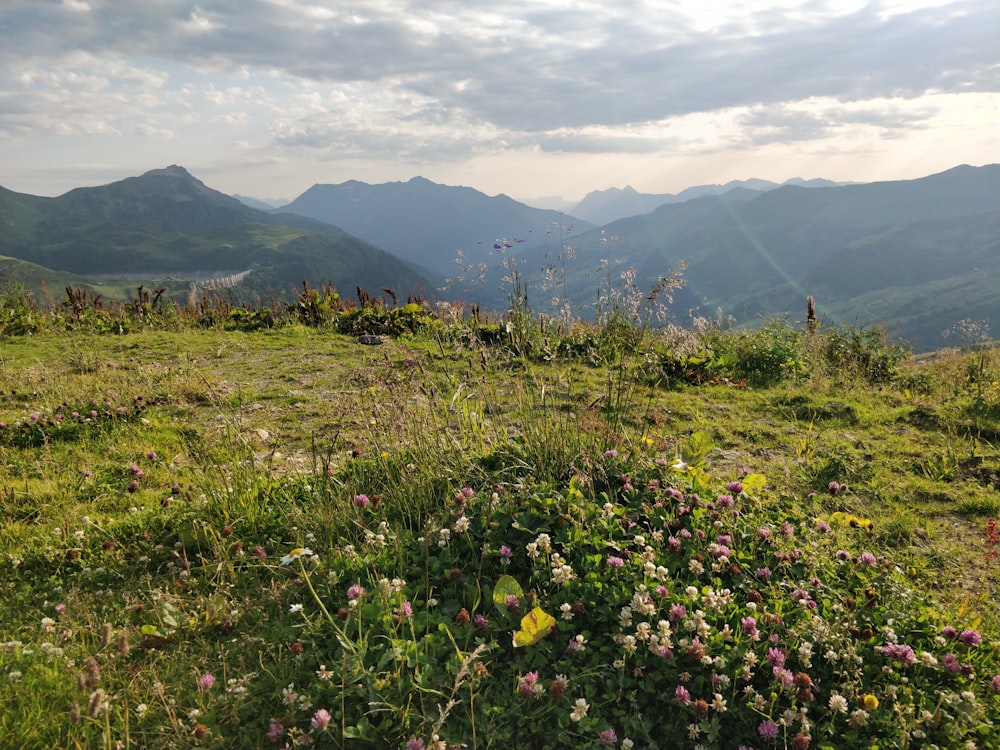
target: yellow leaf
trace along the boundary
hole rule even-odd
[[[514,633],[513,643],[514,647],[520,647],[534,645],[552,631],[556,624],[555,618],[545,612],[539,607],[535,607],[521,619],[521,629]]]

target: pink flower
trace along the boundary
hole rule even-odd
[[[349,600],[356,600],[362,596],[365,592],[364,588],[358,584],[354,584],[347,589],[347,596]]]
[[[363,494],[359,494],[354,497],[354,504],[356,508],[362,509],[368,506],[370,502],[370,500],[367,495]]]
[[[964,629],[959,636],[959,640],[969,646],[975,647],[980,645],[982,639],[980,634],[976,631],[971,629]]]
[[[764,719],[758,726],[758,733],[761,738],[767,740],[775,739],[778,736],[779,732],[778,726],[774,722],[769,719]]]
[[[213,675],[209,673],[205,673],[198,678],[198,685],[201,690],[207,690],[211,688],[214,684],[216,679]]]
[[[607,563],[608,567],[615,568],[619,568],[623,567],[624,563],[623,558],[616,556],[608,556]]]
[[[276,744],[281,742],[284,736],[285,729],[281,721],[276,720],[272,720],[266,735],[267,739]]]
[[[518,684],[518,692],[520,696],[530,697],[534,695],[535,688],[538,678],[538,671],[532,671],[521,677]]]
[[[327,727],[331,720],[331,714],[325,709],[320,708],[316,711],[311,720],[311,725],[315,730],[323,731]]]
[[[686,706],[690,704],[691,697],[689,691],[682,685],[678,685],[675,689],[675,700],[682,705]]]

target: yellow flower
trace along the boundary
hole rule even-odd
[[[877,709],[879,705],[879,702],[876,696],[871,694],[862,695],[861,703],[864,709],[868,711],[873,711]]]

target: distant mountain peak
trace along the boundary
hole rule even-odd
[[[196,180],[184,167],[177,165],[171,165],[164,168],[150,170],[142,174],[141,177],[157,177],[161,176],[174,177],[181,177]]]

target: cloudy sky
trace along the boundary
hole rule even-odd
[[[178,163],[214,189],[269,199],[292,199],[315,183],[404,181],[416,175],[526,200],[552,195],[575,201],[591,190],[629,184],[644,192],[676,192],[687,186],[756,177],[781,181],[796,176],[862,181],[916,178],[963,163],[979,165],[1000,161],[1000,4],[995,0],[659,0],[25,0],[0,0],[0,185],[21,192],[54,196],[76,186],[101,184]]]

